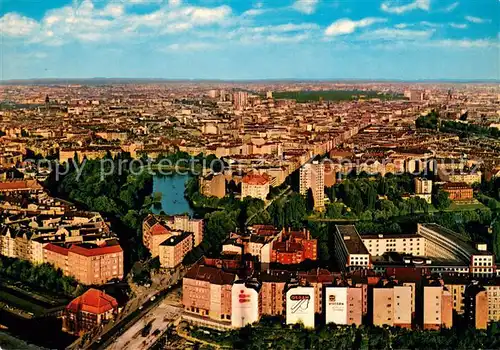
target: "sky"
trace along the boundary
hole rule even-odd
[[[204,0],[0,0],[0,79],[122,77],[131,78],[202,79],[244,80],[249,79],[355,79],[378,80],[500,79],[500,0]]]

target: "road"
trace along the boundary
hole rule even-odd
[[[183,267],[174,271],[154,277],[153,280],[159,280],[148,288],[142,287],[134,292],[139,296],[130,301],[116,320],[102,328],[98,328],[93,332],[86,334],[68,348],[75,349],[86,349],[99,350],[104,349],[111,344],[131,327],[138,322],[153,309],[159,306],[165,297],[172,303],[172,297],[179,294],[179,290],[182,280],[183,275],[187,271],[187,267]],[[150,300],[154,296],[154,300]]]
[[[182,311],[182,307],[175,305],[169,300],[165,299],[159,304],[151,309],[125,332],[115,339],[113,343],[106,348],[109,350],[138,350],[147,349],[157,341],[158,339],[170,325],[176,323],[180,318]],[[148,324],[152,324],[149,332],[144,338],[142,335],[142,331]]]

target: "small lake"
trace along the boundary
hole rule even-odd
[[[169,215],[183,214],[187,213],[191,216],[193,215],[193,211],[184,195],[185,187],[186,182],[191,178],[191,175],[171,174],[173,175],[155,175],[153,181],[153,193],[158,192],[162,193],[161,208],[152,208],[153,213],[158,214],[162,211]]]

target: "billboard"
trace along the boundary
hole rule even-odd
[[[314,328],[315,312],[314,291],[314,287],[293,287],[286,292],[286,324],[293,324],[301,322],[307,327]]]
[[[248,324],[251,324],[258,321],[260,317],[259,312],[259,292],[251,286],[247,286],[243,281],[238,281],[233,284],[231,294],[231,321],[232,327],[237,328],[243,327]]]
[[[344,325],[348,324],[347,313],[347,301],[348,287],[326,287],[325,290],[325,317],[326,323],[334,323],[340,325]]]

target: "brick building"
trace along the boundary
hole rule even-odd
[[[454,201],[470,200],[473,199],[473,190],[471,186],[466,184],[466,183],[461,182],[459,183],[447,183],[442,187],[444,192],[446,192],[449,194],[449,198]]]
[[[73,300],[65,309],[63,313],[63,321],[62,330],[71,334],[78,335],[78,336],[91,330],[98,326],[115,318],[118,313],[118,303],[114,298],[101,291],[91,288],[82,295]]]
[[[317,260],[317,239],[310,239],[310,232],[306,230],[302,231],[290,231],[283,233],[280,239],[273,242],[271,253],[271,262],[275,262],[287,265],[292,264],[298,264],[308,259],[313,260]]]

